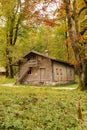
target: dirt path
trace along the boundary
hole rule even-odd
[[[51,87],[51,89],[57,89],[57,90],[75,90],[76,88],[73,87]],[[21,86],[18,86],[13,83],[9,83],[9,84],[1,84],[1,86],[6,86],[6,87],[21,87]],[[43,88],[43,87],[37,87],[37,86],[34,86],[35,88]],[[33,87],[31,86],[31,87]],[[23,87],[23,86],[22,86]]]
[[[73,88],[65,87],[53,87],[55,88],[51,88],[54,89],[65,90],[74,90],[78,88],[75,88],[71,87]]]
[[[17,87],[13,84],[15,83],[10,83],[8,84],[1,84],[1,86],[12,87]]]

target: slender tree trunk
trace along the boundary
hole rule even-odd
[[[6,77],[13,78],[14,76],[13,68],[12,63],[12,58],[10,54],[10,51],[7,46],[6,51],[6,56],[7,60],[6,65]]]
[[[66,38],[66,43],[67,55],[67,59],[69,63],[69,49],[68,40],[67,42],[68,37],[67,32],[65,32]]]
[[[80,74],[79,77],[80,80],[79,87],[81,90],[87,90],[87,60],[84,60],[83,63],[83,73]]]
[[[13,68],[12,65],[8,64],[7,66],[6,64],[6,77],[13,78],[14,78]]]
[[[6,78],[9,76],[8,65],[6,65]]]
[[[6,42],[6,46],[7,44],[6,49],[6,55],[7,61],[6,65],[7,63],[6,68],[7,74],[6,72],[6,77],[13,78],[14,77],[14,73],[12,63],[12,52],[11,48],[14,47],[17,39],[19,28],[20,21],[21,17],[21,14],[17,16],[16,17],[17,14],[14,14],[14,13],[13,11],[14,16],[13,14],[11,17],[8,17],[8,24],[9,22],[8,26],[9,25],[7,29]]]
[[[67,55],[67,59],[69,63],[70,58],[69,60],[70,57],[69,50],[68,37],[68,31],[65,32],[66,43]],[[67,18],[65,18],[65,30],[67,30]]]
[[[9,58],[9,78],[14,78],[14,75],[12,63],[12,58]]]

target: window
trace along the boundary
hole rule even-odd
[[[59,71],[57,67],[56,70],[56,75],[59,75]]]
[[[60,68],[61,69],[56,68],[56,75],[62,75],[63,73],[62,74],[62,69]]]
[[[30,60],[36,60],[36,56],[32,56]]]
[[[60,75],[62,75],[62,69],[60,69]]]
[[[28,74],[31,74],[31,68],[29,68]]]

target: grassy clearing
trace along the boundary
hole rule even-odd
[[[15,83],[16,81],[15,77],[14,79],[7,78],[4,76],[0,76],[0,86],[2,84]]]
[[[77,86],[77,84],[65,85],[60,85],[52,87],[53,86],[38,86],[40,87],[34,86],[30,86],[20,85],[18,86],[14,85],[13,87],[3,86],[1,85],[4,84],[15,83],[15,79],[7,79],[4,77],[0,77],[0,130],[86,130],[87,128],[87,91],[82,92],[77,90],[59,90],[54,88],[58,88],[63,87],[76,88]],[[81,99],[81,107],[83,119],[81,122],[78,118],[78,104],[80,97]]]
[[[49,87],[39,87],[37,88],[33,86],[31,87],[25,86],[21,86],[19,87],[0,87],[0,130],[86,130],[87,126],[87,92],[82,92],[75,90],[56,90]],[[83,121],[80,121],[78,118],[78,111],[77,109],[79,98],[81,98],[81,106],[83,117]]]

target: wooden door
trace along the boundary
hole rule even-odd
[[[40,68],[40,80],[42,83],[45,79],[46,73],[46,69],[44,68]]]

